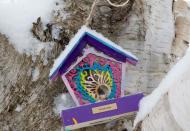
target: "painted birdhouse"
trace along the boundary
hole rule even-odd
[[[138,61],[137,57],[122,48],[106,38],[100,34],[90,29],[85,26],[83,26],[74,37],[59,57],[55,62],[53,67],[50,73],[50,79],[53,80],[58,76],[61,76],[67,88],[77,106],[85,104],[98,102],[111,99],[118,98],[124,96],[124,91],[126,87],[126,68],[127,63],[129,64],[136,65],[137,61]]]

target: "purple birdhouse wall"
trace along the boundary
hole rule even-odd
[[[50,73],[50,79],[54,81],[58,75],[61,76],[67,88],[77,106],[81,105],[103,101],[111,99],[119,98],[123,96],[127,82],[126,81],[126,71],[127,63],[129,64],[136,65],[137,61],[137,57],[123,49],[117,45],[100,34],[84,26],[83,26],[75,36],[70,42],[66,48],[55,62],[53,67]]]

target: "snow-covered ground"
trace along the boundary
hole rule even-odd
[[[44,49],[49,50],[53,47],[53,43],[42,43],[32,36],[31,30],[32,26],[32,23],[36,21],[38,17],[41,17],[44,24],[46,24],[51,21],[52,15],[54,9],[57,9],[56,2],[60,1],[58,0],[0,0],[0,33],[5,34],[8,38],[11,44],[21,53],[25,53],[29,55],[37,55],[40,51],[41,49],[46,48]]]
[[[159,87],[154,90],[151,94],[141,100],[140,105],[140,109],[138,113],[135,121],[134,124],[135,125],[139,122],[145,119],[146,116],[151,113],[156,105],[162,97],[163,96],[167,93],[168,93],[169,100],[171,111],[175,119],[175,120],[178,124],[184,131],[188,131],[190,129],[190,125],[189,123],[190,119],[189,114],[190,116],[190,106],[189,102],[190,94],[190,88],[189,90],[190,84],[190,47],[187,51],[186,55],[172,68],[167,75],[160,84]]]

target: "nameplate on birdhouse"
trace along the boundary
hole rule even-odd
[[[110,111],[113,110],[115,110],[117,109],[117,104],[115,103],[111,104],[110,104],[102,106],[92,108],[93,115],[94,114]]]

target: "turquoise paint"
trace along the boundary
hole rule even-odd
[[[97,100],[88,94],[88,93],[81,84],[81,78],[80,74],[85,70],[91,70],[95,71],[93,70],[106,71],[104,72],[108,71],[110,73],[111,77],[112,81],[113,79],[111,92],[107,99],[111,99],[116,97],[116,90],[117,88],[115,83],[114,80],[113,74],[111,69],[109,65],[106,65],[102,67],[99,63],[95,62],[93,66],[94,67],[89,67],[89,65],[85,64],[87,65],[83,65],[85,66],[81,68],[79,67],[75,69],[79,71],[76,77],[75,78],[76,83],[77,87],[77,91],[79,91],[82,95],[84,100],[86,100],[90,102],[91,103],[95,103],[96,101]]]

